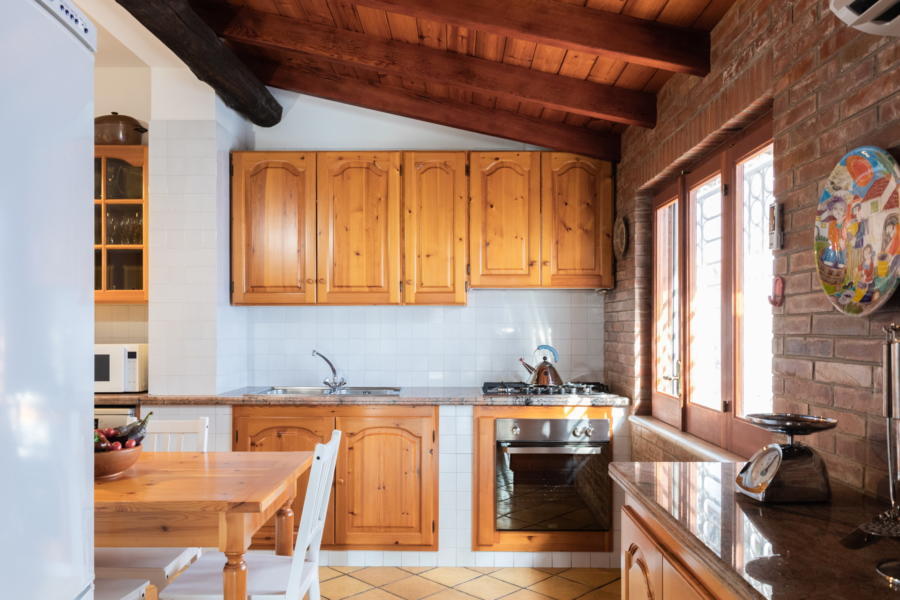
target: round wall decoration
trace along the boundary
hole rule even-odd
[[[621,259],[624,255],[627,249],[628,243],[628,238],[627,223],[624,217],[620,215],[616,219],[613,230],[613,246],[614,254],[617,259]]]
[[[847,314],[861,316],[870,314],[886,302],[895,290],[900,274],[900,169],[891,155],[878,147],[864,146],[853,150],[842,158],[832,172],[818,203],[815,230],[814,246],[817,270],[822,288],[836,308]]]

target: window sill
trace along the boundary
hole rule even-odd
[[[661,460],[669,460],[668,456],[673,456],[680,460],[720,462],[744,462],[746,458],[709,443],[695,436],[677,429],[656,418],[647,416],[633,415],[628,418],[632,428],[633,447],[632,452],[636,460],[640,460],[644,453],[634,447],[635,442],[641,439],[656,448],[652,454],[652,459],[657,460],[660,455],[665,457]]]

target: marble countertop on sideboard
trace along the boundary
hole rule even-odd
[[[603,394],[589,397],[573,395],[555,396],[485,396],[479,387],[456,387],[402,388],[398,396],[347,395],[319,395],[263,394],[268,387],[246,387],[216,395],[154,395],[145,393],[95,394],[95,406],[159,405],[313,405],[318,406],[349,405],[444,405],[513,406],[603,406],[626,407],[630,404],[628,398],[612,394]]]
[[[900,559],[900,540],[884,539],[858,550],[846,549],[839,541],[888,505],[833,481],[831,502],[808,504],[762,504],[734,491],[733,482],[741,465],[736,463],[669,462],[622,463],[611,464],[610,474],[629,496],[642,505],[668,532],[721,581],[734,591],[736,598],[778,600],[782,599],[831,600],[842,598],[900,598],[900,593],[891,591],[875,570],[878,563],[889,558]]]

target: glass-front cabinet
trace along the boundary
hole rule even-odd
[[[95,147],[94,176],[94,198],[95,302],[139,303],[147,301],[147,189],[147,146],[110,145],[99,146]]]

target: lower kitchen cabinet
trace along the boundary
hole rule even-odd
[[[622,510],[621,533],[622,555],[622,600],[712,600],[717,597],[709,593],[698,579],[686,568],[675,554],[669,551],[656,541],[646,524],[630,506],[626,505]]]
[[[235,406],[234,411],[234,451],[309,451],[318,443],[326,441],[333,429],[340,429],[343,433],[323,545],[331,549],[380,549],[437,550],[437,407],[351,406],[323,407],[281,406]],[[274,523],[269,523],[254,539],[254,548],[274,548]],[[304,477],[298,484],[297,499],[294,504],[295,522],[298,527],[307,483]]]
[[[235,438],[234,451],[253,451],[262,452],[285,451],[312,451],[317,443],[326,443],[334,426],[334,419],[330,417],[286,417],[259,415],[238,416],[239,408],[235,407],[234,424]],[[255,548],[275,549],[275,517],[259,530],[252,540]],[[292,505],[295,516],[295,527],[299,528],[299,517],[302,511],[309,475],[308,471],[298,481],[297,495]],[[332,544],[334,540],[334,497],[332,496],[323,536],[323,544]]]

